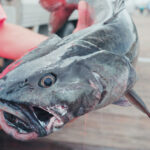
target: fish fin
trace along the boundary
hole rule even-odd
[[[114,17],[116,15],[125,8],[125,0],[116,0],[112,3],[114,3],[114,8],[113,13]]]
[[[104,24],[106,24],[112,21],[121,11],[125,9],[125,0],[114,0],[113,3],[113,9],[112,7],[113,10],[112,15],[109,19],[104,22]]]
[[[131,104],[125,96],[122,97],[117,101],[112,104],[125,107],[131,106]]]
[[[150,117],[150,113],[148,109],[143,101],[132,88],[131,90],[129,90],[126,94],[127,99],[128,97],[129,102],[130,102],[136,107],[146,114],[147,114],[148,117]]]

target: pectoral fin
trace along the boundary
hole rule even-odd
[[[122,97],[117,101],[112,104],[125,107],[131,106],[131,104],[125,96]]]
[[[131,103],[139,109],[146,114],[147,114],[148,117],[150,117],[150,113],[148,109],[143,101],[136,93],[133,89],[131,90],[130,90],[126,93],[126,97],[127,97],[130,103]]]

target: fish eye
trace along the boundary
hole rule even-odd
[[[56,81],[56,76],[55,75],[50,73],[51,74],[48,74],[41,78],[39,82],[39,86],[43,88],[48,88],[52,86]]]

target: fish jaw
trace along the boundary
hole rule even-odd
[[[12,127],[7,124],[3,114],[3,112],[4,111],[0,110],[0,124],[2,129],[8,134],[14,137],[15,139],[24,141],[29,140],[36,139],[38,137],[37,133],[33,132],[32,132],[28,134],[24,134],[24,135],[19,133],[16,129]]]
[[[18,140],[24,141],[36,139],[39,137],[41,137],[46,136],[59,129],[65,124],[64,119],[62,116],[65,116],[67,113],[67,107],[58,105],[51,107],[40,107],[30,106],[19,104],[15,104],[2,100],[0,100],[0,125],[3,130],[14,138]],[[44,115],[43,120],[42,117],[41,119],[42,115]]]

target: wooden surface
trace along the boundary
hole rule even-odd
[[[56,133],[48,137],[32,142],[26,142],[24,143],[16,141],[10,138],[3,133],[0,134],[0,150],[34,150],[32,149],[39,150],[150,150],[150,119],[135,108],[133,107],[123,107],[115,106],[111,105],[111,106],[105,108],[88,114],[82,117],[70,124],[66,125],[63,129]],[[137,66],[137,71],[139,76],[139,80],[137,83],[135,88],[137,92],[144,100],[150,109],[150,62],[139,62]],[[150,59],[150,17],[143,17],[135,16],[134,19],[138,29],[141,42],[141,52],[140,57],[145,57]]]

